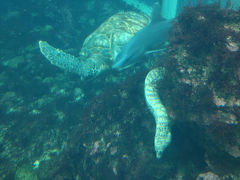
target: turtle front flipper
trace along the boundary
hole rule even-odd
[[[85,61],[87,60],[80,60],[80,58],[78,58],[65,52],[50,45],[45,41],[39,41],[39,47],[41,52],[51,63],[52,64],[62,69],[66,70],[70,72],[76,73],[81,76],[82,80],[83,79],[87,77],[92,77],[97,76],[100,72],[104,70],[105,65],[100,62],[98,62],[91,60]]]

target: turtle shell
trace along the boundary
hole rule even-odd
[[[83,44],[82,48],[80,52],[80,60],[90,60],[100,65],[107,64],[111,66],[115,58],[122,48],[128,41],[137,32],[149,23],[150,19],[149,17],[143,14],[138,13],[129,11],[131,12],[120,12],[112,16],[103,23],[91,34],[86,38]],[[104,69],[108,67],[102,68]]]

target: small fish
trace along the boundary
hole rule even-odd
[[[117,56],[112,67],[113,69],[117,69],[119,70],[124,69],[132,65],[137,63],[142,59],[141,57],[145,54],[151,49],[153,45],[164,43],[165,39],[166,41],[166,36],[169,30],[171,29],[172,25],[172,21],[170,20],[163,20],[160,15],[161,9],[161,7],[159,3],[155,3],[155,7],[153,9],[151,22],[146,26],[136,33],[122,49],[118,55]]]

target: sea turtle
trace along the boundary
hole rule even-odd
[[[79,74],[82,79],[91,76],[96,76],[103,71],[111,68],[114,60],[121,50],[137,32],[147,25],[150,21],[150,18],[146,15],[134,12],[120,12],[112,16],[91,34],[87,37],[83,44],[79,57],[75,57],[51,46],[46,41],[39,41],[39,46],[42,53],[51,63],[63,69]],[[164,106],[162,104],[157,93],[157,82],[161,80],[164,74],[162,70],[156,69],[150,71],[145,80],[145,96],[148,106],[155,117],[156,127],[155,141],[154,141],[157,158],[160,158],[164,150],[170,142],[171,138],[171,134],[168,127],[169,119]],[[152,19],[156,19],[153,16]]]
[[[96,76],[103,71],[111,68],[113,61],[122,48],[134,35],[137,32],[149,23],[150,19],[149,16],[142,14],[130,11],[131,12],[120,12],[112,16],[108,19],[102,24],[91,34],[86,38],[81,49],[79,57],[75,57],[51,46],[47,42],[43,41],[39,41],[39,46],[42,53],[51,63],[63,69],[79,74],[82,79],[89,77]]]

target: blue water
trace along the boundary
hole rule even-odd
[[[188,180],[206,178],[240,179],[240,125],[240,92],[239,87],[240,73],[240,12],[236,10],[240,3],[234,0],[227,10],[223,1],[220,8],[215,4],[205,0],[200,6],[186,7],[187,1],[179,1],[178,16],[173,21],[174,27],[167,37],[168,45],[164,55],[153,53],[144,57],[145,62],[121,71],[114,71],[110,69],[95,77],[83,80],[76,74],[62,70],[50,64],[40,52],[38,45],[38,40],[43,40],[60,49],[75,56],[79,56],[84,40],[111,16],[119,12],[128,11],[142,12],[120,0],[61,1],[57,0],[20,0],[5,1],[1,0],[0,13],[0,180],[49,180],[81,180],[95,179],[100,180],[147,180],[162,180],[179,179]],[[151,69],[162,66],[167,70],[164,80],[158,83],[158,93],[168,113],[172,135],[172,140],[160,160],[156,158],[154,147],[155,124],[154,119],[146,104],[144,96],[144,79]],[[142,2],[151,7],[155,0],[142,0]]]

